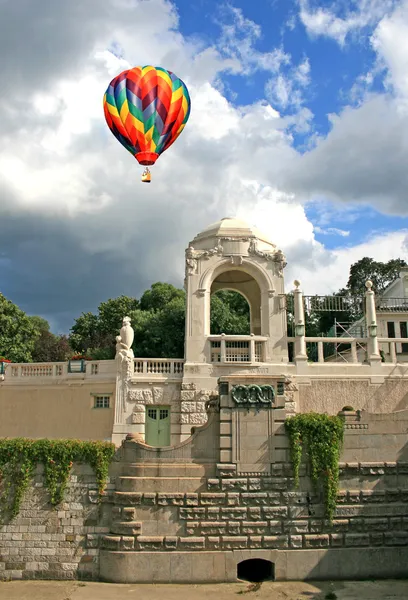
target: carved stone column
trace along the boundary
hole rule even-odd
[[[116,337],[116,354],[115,358],[117,367],[116,372],[116,387],[115,394],[114,423],[112,437],[112,441],[118,446],[125,437],[129,428],[125,421],[126,399],[130,380],[134,372],[134,355],[131,347],[134,337],[134,332],[131,326],[131,321],[129,317],[124,317],[120,335]]]

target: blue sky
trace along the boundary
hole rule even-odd
[[[225,216],[238,216],[263,229],[287,255],[286,288],[290,290],[294,277],[301,280],[306,293],[332,293],[346,284],[350,265],[366,255],[384,261],[398,257],[408,259],[408,169],[408,0],[239,0],[232,2],[172,0],[87,0],[81,3],[39,0],[27,6],[8,0],[0,5],[0,51],[4,59],[0,67],[2,79],[8,82],[8,102],[0,106],[0,237],[1,291],[29,313],[48,317],[55,331],[67,331],[80,312],[95,311],[101,301],[124,294],[138,296],[155,281],[168,281],[181,287],[184,274],[184,249],[197,232]],[[192,100],[191,118],[179,139],[158,161],[149,189],[139,183],[140,167],[108,132],[101,107],[103,93],[112,78],[128,67],[148,63],[171,69],[187,83]]]

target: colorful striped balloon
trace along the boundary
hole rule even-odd
[[[146,66],[142,67],[138,66],[123,72],[112,80],[104,96],[104,112],[107,124],[113,134],[126,149],[133,154],[141,165],[153,165],[157,159],[177,138],[184,128],[190,114],[190,99],[188,91],[183,81],[171,72],[159,67]]]

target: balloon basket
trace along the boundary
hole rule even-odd
[[[145,171],[143,171],[141,179],[142,182],[146,183],[150,183],[151,181],[151,174],[148,168],[146,168]]]

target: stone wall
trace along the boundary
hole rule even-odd
[[[10,523],[0,525],[0,579],[97,579],[99,574],[99,535],[109,531],[110,519],[110,506],[105,503],[99,504],[96,480],[91,467],[84,465],[74,465],[63,503],[55,509],[48,503],[48,495],[44,487],[42,467],[38,467],[33,483],[32,489],[28,490],[17,517]],[[108,482],[107,490],[113,486]]]
[[[361,409],[373,413],[390,413],[408,409],[408,380],[401,377],[388,377],[379,381],[375,377],[373,382],[370,378],[353,378],[351,374],[347,377],[339,378],[334,377],[328,378],[310,379],[308,383],[299,383],[299,412],[312,412],[336,414],[346,405],[350,405],[357,409]]]
[[[408,575],[408,411],[386,415],[348,414],[346,419],[338,504],[332,524],[326,520],[322,495],[312,489],[306,464],[301,465],[300,487],[296,489],[288,456],[288,441],[281,421],[274,418],[273,451],[279,455],[279,461],[270,463],[268,471],[240,472],[237,464],[217,462],[221,452],[219,431],[223,421],[215,406],[206,424],[196,429],[191,439],[171,449],[155,449],[131,440],[125,441],[112,463],[107,491],[101,503],[97,503],[97,488],[93,472],[88,466],[75,464],[63,504],[55,510],[48,503],[40,468],[16,520],[0,527],[0,569],[2,578],[99,579],[118,582],[167,581],[234,581],[237,565],[242,560],[261,557],[274,562],[276,579],[305,578],[340,578]]]
[[[53,379],[39,378],[39,382],[29,377],[22,381],[17,377],[15,382],[9,374],[0,386],[0,437],[61,438],[69,438],[85,440],[111,440],[114,416],[115,381],[102,374],[93,378],[93,380],[86,379],[86,375],[72,374],[69,378]],[[108,396],[112,399],[110,408],[95,408],[95,395]],[[108,363],[113,361],[102,361]]]

